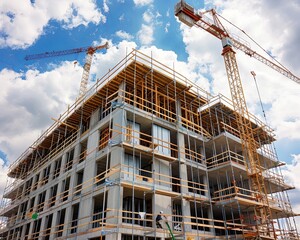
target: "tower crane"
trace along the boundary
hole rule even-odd
[[[249,162],[245,164],[252,189],[260,194],[259,198],[257,198],[260,203],[255,206],[254,209],[255,216],[258,220],[256,222],[256,230],[254,239],[264,239],[264,237],[273,239],[277,239],[276,233],[269,202],[268,195],[264,181],[263,171],[260,162],[259,156],[257,150],[259,145],[254,136],[254,131],[251,125],[249,113],[247,107],[237,63],[234,48],[239,50],[263,63],[284,75],[294,81],[300,84],[300,78],[296,76],[284,67],[270,61],[256,52],[236,38],[230,35],[223,26],[214,9],[208,10],[203,13],[195,11],[193,7],[182,0],[175,5],[175,14],[179,20],[188,26],[191,27],[195,26],[201,28],[221,40],[223,48],[222,55],[224,59],[233,105],[235,116],[238,126],[243,152],[246,160],[247,158]],[[211,15],[211,18],[206,17],[207,13]]]
[[[89,75],[92,62],[94,53],[98,50],[106,48],[107,50],[108,46],[108,42],[107,42],[103,45],[93,46],[78,48],[66,50],[56,51],[47,52],[38,54],[27,55],[24,60],[32,60],[44,58],[60,56],[74,54],[84,52],[86,52],[86,56],[85,63],[83,67],[83,72],[80,84],[80,88],[79,92],[78,99],[82,98],[85,93],[86,93],[88,84]]]

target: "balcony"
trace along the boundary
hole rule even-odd
[[[210,169],[221,167],[227,164],[233,164],[241,166],[239,167],[244,167],[245,165],[245,161],[243,156],[239,154],[229,150],[218,154],[206,159],[207,168]]]

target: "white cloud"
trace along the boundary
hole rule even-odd
[[[168,33],[170,25],[169,21],[167,24],[166,22],[165,28],[165,32]]]
[[[82,25],[86,26],[90,23],[98,24],[107,21],[105,17],[97,7],[95,1],[68,0],[64,1],[56,0],[51,1],[45,0],[36,1],[33,5],[30,1],[26,1],[20,4],[18,0],[5,0],[0,2],[0,17],[2,20],[0,23],[0,47],[25,48],[31,45],[42,35],[50,20],[54,20],[62,23],[63,27],[68,28],[73,28]]]
[[[52,122],[51,117],[55,118],[66,109],[67,105],[73,102],[79,91],[79,85],[82,73],[82,68],[76,65],[74,66],[73,62],[64,62],[59,66],[57,66],[51,70],[42,73],[36,70],[29,70],[23,73],[18,73],[4,68],[0,72],[1,85],[0,92],[0,108],[2,109],[0,119],[0,149],[7,154],[7,158],[11,161],[16,159],[38,136],[42,130],[48,128]]]
[[[153,3],[153,0],[133,0],[134,4],[137,6],[144,6],[149,5]]]
[[[166,13],[166,17],[170,17],[170,9],[168,9]]]
[[[109,9],[108,5],[109,1],[107,0],[103,0],[103,8],[104,12],[107,12],[105,13],[109,12]]]
[[[153,17],[154,17],[152,12],[148,9],[145,13],[144,11],[143,18],[144,22],[149,24],[150,23],[153,21]]]
[[[125,16],[124,12],[119,18],[119,21],[124,21],[125,17]]]
[[[122,30],[120,30],[116,32],[116,36],[120,37],[122,39],[129,40],[133,39],[133,36],[126,32]]]
[[[141,28],[138,33],[137,35],[142,45],[148,45],[152,44],[154,40],[153,33],[154,33],[153,26],[151,25],[142,24]]]

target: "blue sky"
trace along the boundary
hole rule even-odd
[[[221,51],[220,41],[200,29],[186,27],[176,20],[173,13],[176,0],[101,0],[93,1],[71,0],[24,0],[21,5],[19,0],[1,0],[0,5],[0,127],[0,160],[6,163],[12,162],[52,123],[51,117],[55,117],[65,110],[67,105],[73,102],[78,92],[84,57],[84,53],[35,61],[24,61],[26,55],[88,46],[109,41],[112,48],[95,54],[94,61],[91,73],[98,77],[111,67],[133,47],[150,54],[164,63],[175,66],[177,71],[197,82],[200,86],[214,94],[220,93],[230,97]],[[300,85],[295,83],[262,64],[237,51],[237,57],[246,97],[250,111],[261,117],[260,105],[250,71],[256,72],[263,103],[266,108],[268,121],[275,130],[278,141],[276,145],[280,160],[289,163],[283,171],[287,179],[300,189],[300,180],[297,173],[300,169],[300,110]],[[300,64],[299,60],[300,24],[298,20],[300,13],[300,2],[296,0],[285,1],[275,0],[231,1],[209,0],[186,0],[197,9],[207,9],[214,7],[226,18],[244,30],[282,63],[298,76],[300,76]],[[293,191],[292,199],[296,204],[300,213],[299,191]],[[247,37],[229,25],[229,30],[233,31],[247,41],[251,42]],[[6,165],[1,172],[1,186],[5,185]],[[253,43],[250,44],[253,49],[259,51]],[[78,61],[75,67],[74,61]]]

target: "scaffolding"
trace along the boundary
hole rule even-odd
[[[243,151],[236,114],[231,101],[222,95],[212,96],[176,71],[137,50],[133,50],[112,69],[92,86],[86,94],[67,109],[9,168],[8,179],[2,200],[0,213],[2,217],[0,229],[1,236],[5,239],[167,239],[173,237],[177,239],[254,239],[258,235],[263,239],[299,239],[294,218],[295,214],[292,209],[287,193],[292,187],[285,182],[280,170],[283,163],[279,161],[273,146],[275,137],[272,129],[256,117],[250,114],[244,121],[249,122],[253,132],[255,141],[259,144],[256,150],[262,173],[261,178],[266,189],[266,195],[252,188],[249,176],[250,163]],[[269,207],[274,230],[270,238],[269,227],[264,225],[256,211]],[[156,217],[162,210],[172,234],[165,227],[159,228],[156,223]]]

